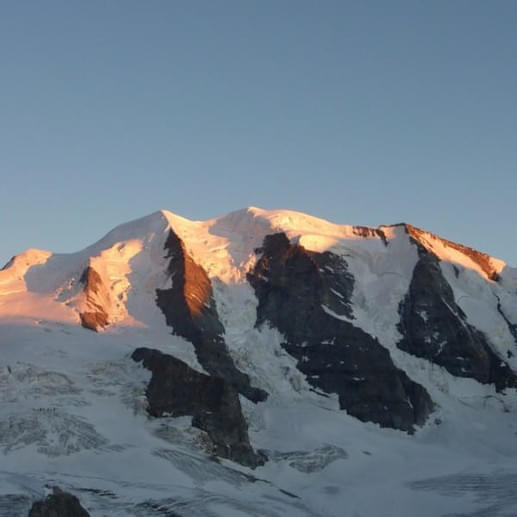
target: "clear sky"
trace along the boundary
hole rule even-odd
[[[492,254],[517,267],[517,1],[456,0],[402,1],[260,0],[64,0],[0,1],[0,262],[30,246],[60,252],[78,250],[95,241],[115,225],[164,208],[189,218],[206,219],[246,206],[295,209],[345,224],[377,225],[405,221]]]

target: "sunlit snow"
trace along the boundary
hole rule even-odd
[[[517,498],[504,495],[515,493],[517,474],[517,395],[512,389],[502,394],[471,379],[456,378],[442,368],[397,349],[399,310],[419,254],[403,225],[380,227],[384,240],[372,228],[366,237],[351,226],[338,225],[304,214],[286,210],[268,211],[252,207],[207,221],[191,221],[164,210],[116,228],[95,244],[77,253],[58,254],[33,249],[16,256],[0,275],[0,515],[26,515],[31,501],[43,496],[46,486],[58,485],[75,493],[94,516],[156,516],[168,510],[183,516],[298,516],[361,517],[517,515]],[[296,367],[296,361],[281,348],[282,334],[270,327],[255,328],[257,300],[245,278],[266,235],[283,230],[291,241],[318,252],[329,251],[343,256],[355,281],[352,302],[353,322],[387,346],[396,365],[427,389],[438,407],[427,424],[413,436],[359,421],[339,410],[335,396],[316,393]],[[202,372],[192,344],[172,334],[155,302],[156,290],[167,287],[165,241],[171,228],[185,243],[191,256],[209,273],[227,344],[237,367],[248,374],[253,385],[267,390],[271,397],[256,405],[241,399],[253,447],[267,451],[271,461],[253,471],[225,460],[213,461],[202,451],[202,433],[190,426],[189,418],[150,420],[145,411],[145,387],[150,374],[128,357],[137,346],[148,346],[172,354]],[[517,271],[494,258],[489,263],[502,279],[494,283],[474,260],[424,231],[421,244],[430,248],[441,260],[442,270],[467,318],[489,336],[498,352],[506,357],[514,341],[495,299],[508,319],[517,323]],[[80,279],[86,267],[94,267],[109,290],[109,327],[96,334],[79,326],[79,313],[84,302]],[[324,306],[325,312],[339,319],[350,319]]]

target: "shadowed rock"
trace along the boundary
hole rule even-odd
[[[514,324],[509,320],[502,307],[500,298],[495,292],[494,295],[497,301],[497,310],[501,316],[504,320],[508,328],[514,339],[514,341],[517,345],[517,324]],[[511,354],[511,352],[508,353]]]
[[[267,393],[260,389],[251,387],[249,377],[237,369],[228,351],[223,337],[224,328],[219,319],[214,298],[213,298],[211,282],[203,268],[194,261],[187,251],[182,240],[171,230],[165,245],[169,260],[168,271],[171,277],[172,287],[168,289],[157,289],[157,304],[165,315],[167,324],[173,328],[174,333],[183,337],[193,343],[199,361],[205,370],[214,376],[219,377],[236,386],[239,392],[254,402],[261,401],[267,399]]]
[[[61,490],[57,487],[53,487],[53,494],[47,496],[44,500],[35,502],[29,512],[28,517],[90,517],[90,515],[81,505],[77,497]]]
[[[232,460],[247,466],[254,467],[264,463],[263,458],[254,452],[249,442],[246,422],[242,414],[238,393],[235,387],[224,379],[210,376],[197,372],[179,359],[156,350],[145,348],[138,348],[133,352],[132,359],[138,362],[142,361],[144,366],[152,372],[152,377],[146,391],[149,406],[148,411],[152,416],[159,417],[167,415],[176,416],[192,416],[192,425],[206,432],[212,441],[215,455]]]
[[[340,408],[363,421],[372,421],[384,426],[413,432],[415,425],[423,424],[434,405],[423,387],[409,379],[404,372],[395,367],[387,350],[374,338],[348,321],[353,319],[350,303],[354,280],[348,272],[345,260],[331,252],[320,253],[309,251],[299,245],[291,244],[283,232],[265,237],[260,257],[254,269],[248,275],[248,280],[255,290],[259,303],[257,309],[257,327],[267,321],[277,328],[286,338],[282,345],[288,353],[298,360],[297,366],[307,377],[308,382],[326,393],[338,393]]]
[[[443,367],[452,374],[461,377],[469,377],[486,384],[494,383],[498,391],[508,387],[517,387],[517,378],[510,368],[491,348],[485,335],[467,322],[466,315],[455,302],[453,291],[441,271],[439,259],[413,238],[418,248],[419,260],[415,266],[409,290],[399,307],[400,321],[398,328],[403,337],[398,344],[399,348],[419,357],[425,358]]]

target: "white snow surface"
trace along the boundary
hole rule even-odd
[[[56,485],[77,495],[93,516],[158,516],[170,511],[182,516],[295,516],[364,517],[517,515],[517,394],[511,389],[502,394],[473,380],[453,377],[442,368],[398,350],[398,307],[408,289],[418,254],[403,225],[379,227],[384,239],[373,229],[366,231],[286,210],[267,211],[252,206],[209,221],[190,221],[164,210],[116,228],[95,244],[75,254],[59,254],[31,249],[15,257],[0,273],[0,516],[26,516],[32,500],[42,497],[49,486]],[[427,424],[412,436],[356,420],[338,409],[337,398],[316,393],[281,346],[282,335],[271,327],[255,328],[257,300],[245,278],[266,235],[283,230],[290,240],[316,252],[329,251],[343,256],[355,281],[352,299],[353,323],[375,336],[389,350],[396,365],[427,389],[438,407]],[[249,374],[252,384],[269,391],[268,401],[256,405],[242,399],[253,448],[266,450],[272,459],[254,471],[225,460],[214,462],[202,451],[202,432],[192,428],[188,418],[151,419],[146,415],[144,391],[150,374],[128,357],[137,346],[159,348],[202,372],[191,343],[172,334],[155,302],[156,289],[168,286],[164,245],[170,228],[185,242],[188,252],[209,274],[228,346],[238,368]],[[426,233],[425,242],[440,257],[443,272],[469,321],[489,336],[495,351],[505,358],[516,344],[504,318],[517,325],[517,271],[494,258],[492,262],[501,279],[492,283],[471,259]],[[79,279],[88,265],[97,271],[110,292],[109,327],[99,334],[82,328],[78,316],[84,301]],[[344,317],[325,307],[326,312],[340,319]]]

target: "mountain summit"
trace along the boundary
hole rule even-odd
[[[172,515],[218,515],[216,507],[246,515],[342,515],[344,500],[352,503],[358,515],[377,515],[392,495],[385,493],[377,508],[358,486],[352,494],[345,488],[356,468],[363,472],[400,470],[389,483],[409,510],[417,481],[458,471],[470,464],[487,473],[485,458],[506,463],[517,454],[514,439],[517,378],[517,270],[488,255],[406,224],[372,227],[339,225],[298,212],[250,207],[207,221],[191,221],[164,210],[115,228],[96,243],[77,253],[59,254],[32,249],[16,256],[0,271],[0,400],[0,444],[5,454],[5,498],[17,496],[21,516],[45,482],[58,482],[87,502],[93,515],[108,508],[112,515],[156,515],[153,504],[169,509]],[[421,475],[403,473],[404,458],[409,450],[424,464]],[[438,494],[428,516],[440,515],[436,508],[452,511],[446,497]],[[138,497],[127,487],[140,487]]]

